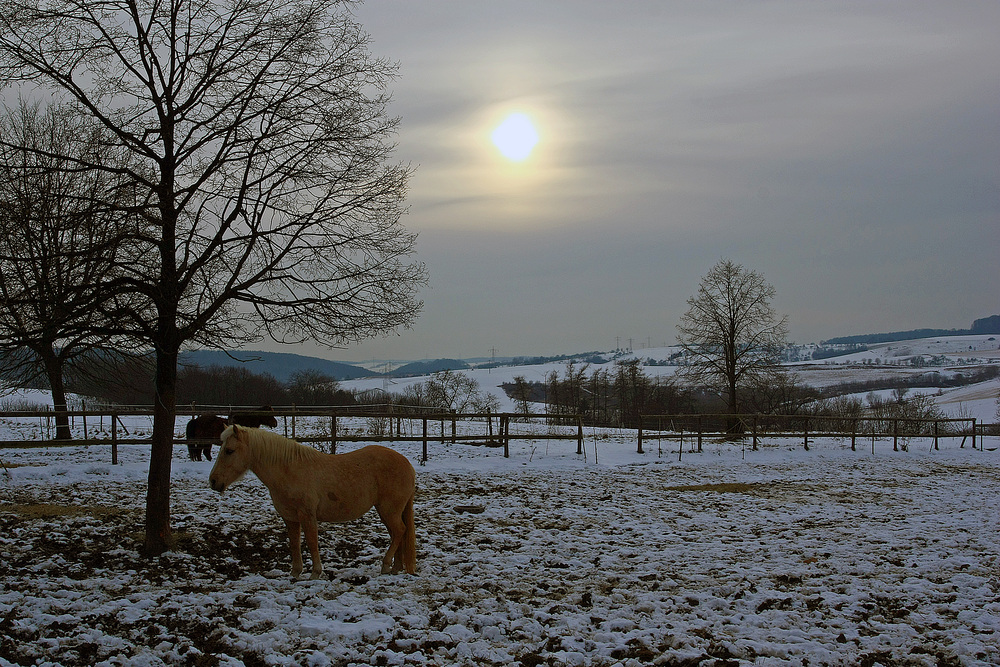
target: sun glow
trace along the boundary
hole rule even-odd
[[[493,142],[504,156],[512,161],[519,162],[528,158],[539,139],[538,134],[528,116],[522,113],[513,113],[506,118],[493,132],[491,136]]]

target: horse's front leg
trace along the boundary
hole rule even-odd
[[[310,517],[303,522],[303,526],[305,534],[306,543],[309,550],[312,561],[312,567],[310,579],[318,579],[322,576],[323,570],[320,558],[318,542],[318,524],[315,517]],[[300,561],[300,571],[301,569],[301,559]]]
[[[292,521],[285,520],[287,528],[290,549],[292,560],[291,574],[293,578],[297,578],[301,573],[303,569],[303,564],[301,552],[301,523]]]

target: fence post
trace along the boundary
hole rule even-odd
[[[87,420],[86,409],[86,402],[82,401],[81,403],[83,410],[82,418],[84,434],[84,438],[85,440],[89,439]]]
[[[702,436],[703,432],[702,417],[700,414],[697,421],[697,433],[698,453],[702,453]]]
[[[500,418],[500,436],[503,443],[504,451],[504,457],[509,459],[509,426],[510,414],[503,414]]]
[[[939,451],[939,430],[938,421],[935,419],[933,427],[934,449]]]
[[[451,440],[452,444],[455,444],[457,440],[456,429],[457,429],[456,420],[457,422],[455,410],[452,410],[451,427]]]
[[[657,415],[657,438],[658,454],[658,458],[662,458],[662,444],[663,430],[662,415]],[[683,439],[683,428],[682,426],[681,439]]]
[[[423,433],[422,448],[422,461],[426,462],[428,458],[428,421],[426,417],[422,417],[422,429]]]
[[[638,442],[637,451],[638,454],[643,454],[643,420],[641,414],[639,418],[637,437]]]
[[[753,416],[752,429],[752,434],[753,450],[756,451],[758,450],[758,417],[756,414]]]
[[[337,446],[338,422],[336,413],[331,415],[331,453],[336,455]],[[390,429],[391,427],[391,419],[390,421]]]
[[[975,451],[976,448],[977,434],[977,418],[972,418],[972,447]]]
[[[118,454],[117,431],[117,414],[112,414],[111,432],[112,444],[112,465],[118,465]]]
[[[856,451],[856,438],[857,424],[857,420],[852,420],[851,443],[851,447],[852,451]]]
[[[804,447],[805,451],[809,451],[809,420],[807,416],[804,421]]]
[[[893,432],[894,452],[898,452],[898,419],[893,419]]]
[[[577,415],[578,435],[578,447],[577,454],[582,456],[583,452],[583,424],[582,415]]]

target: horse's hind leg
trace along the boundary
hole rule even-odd
[[[401,511],[394,511],[390,514],[385,514],[380,507],[378,512],[381,519],[389,531],[390,537],[390,545],[383,559],[381,571],[382,574],[395,573],[402,571],[402,546],[406,531],[406,525],[403,519]]]
[[[298,522],[294,522],[286,520],[286,524],[292,561],[291,574],[293,578],[297,578],[301,573],[303,569],[303,563],[301,553],[301,524]]]
[[[310,579],[318,579],[322,576],[323,570],[320,558],[318,543],[318,524],[315,517],[310,517],[303,524],[306,542],[309,549],[312,562],[312,567]],[[301,568],[301,557],[300,559],[300,570]]]

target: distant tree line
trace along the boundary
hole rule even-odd
[[[562,415],[581,415],[587,425],[628,428],[637,428],[643,415],[668,414],[717,414],[727,412],[727,400],[716,388],[687,384],[667,376],[649,377],[638,360],[617,361],[612,367],[598,368],[592,371],[588,364],[567,363],[562,375],[553,370],[543,381],[528,381],[522,376],[516,376],[513,382],[502,384],[504,391],[522,413],[543,411],[557,419]],[[817,398],[816,390],[797,384],[787,376],[781,376],[767,383],[753,383],[743,389],[743,403],[747,411],[775,414],[801,410],[801,406]]]
[[[1000,377],[1000,366],[987,365],[977,368],[972,368],[953,374],[944,374],[937,371],[915,375],[903,375],[896,377],[884,377],[867,380],[852,381],[841,383],[817,390],[818,398],[824,399],[849,394],[857,394],[885,390],[928,388],[953,388],[987,381]]]
[[[684,384],[673,377],[649,377],[638,362],[634,360],[592,370],[589,365],[569,362],[561,374],[553,371],[544,380],[530,381],[519,375],[501,387],[521,413],[545,412],[557,421],[561,415],[581,415],[587,425],[628,428],[637,428],[643,415],[726,414],[726,401],[717,389]],[[942,414],[929,395],[909,393],[911,389],[933,387],[948,388],[983,382],[1000,376],[1000,367],[989,366],[951,375],[934,373],[915,376],[842,383],[821,389],[801,384],[793,373],[746,386],[743,392],[743,414],[825,416],[842,418],[927,419],[941,418]],[[891,398],[883,398],[875,392],[891,390]]]
[[[269,404],[273,405],[328,406],[353,405],[357,403],[355,394],[342,388],[336,378],[322,372],[308,369],[294,372],[285,383],[270,374],[254,372],[244,367],[215,365],[204,366],[190,365],[181,367],[178,372],[178,405],[248,406]],[[96,402],[122,406],[152,405],[154,399],[152,377],[155,371],[154,360],[147,356],[127,356],[92,353],[74,361],[66,370],[66,391]],[[35,382],[24,385],[28,388],[49,389],[42,378],[36,378]],[[0,378],[3,374],[4,364],[0,363]]]
[[[592,351],[584,353],[555,355],[549,356],[520,356],[479,365],[482,368],[492,368],[547,364],[572,360],[577,362],[602,364],[609,360],[609,353]]]
[[[939,336],[951,336],[975,334],[1000,334],[1000,315],[995,315],[983,318],[976,319],[970,329],[942,329],[924,328],[912,330],[886,333],[867,334],[839,337],[823,341],[823,345],[875,344],[918,339]]]
[[[854,343],[841,347],[828,347],[822,346],[813,351],[811,355],[812,360],[820,360],[853,354],[866,351],[869,349],[867,345]]]

